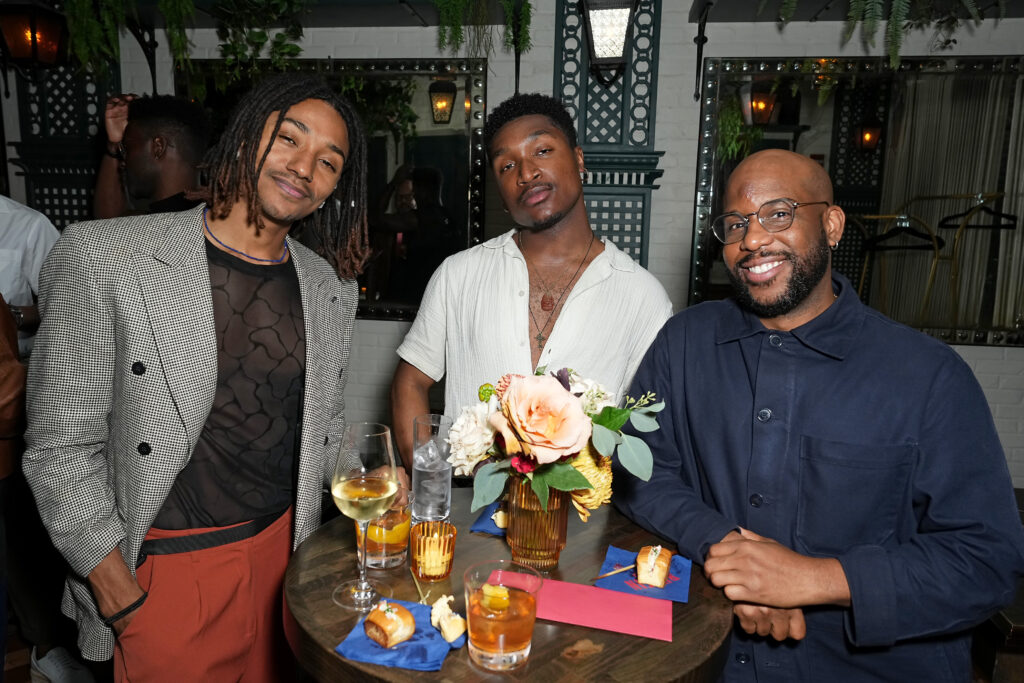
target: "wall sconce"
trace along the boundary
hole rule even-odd
[[[65,16],[42,2],[26,1],[24,2],[0,3],[0,47],[4,63],[18,67],[48,67],[60,65],[65,61],[67,53],[68,32]]]
[[[589,62],[591,73],[598,82],[607,87],[613,84],[625,70],[629,45],[629,39],[635,13],[640,0],[580,0],[579,5],[581,9],[590,58]],[[610,76],[605,75],[610,71]]]
[[[454,107],[455,98],[457,93],[457,87],[453,81],[449,80],[435,80],[428,88],[429,95],[433,120],[434,124],[446,124],[450,123]]]
[[[740,102],[745,121],[749,125],[766,125],[772,123],[777,98],[771,81],[752,81],[740,87]]]
[[[872,121],[862,123],[853,130],[855,135],[854,142],[856,147],[862,151],[867,152],[875,151],[878,147],[882,130],[881,124],[876,121]]]

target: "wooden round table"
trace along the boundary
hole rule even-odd
[[[698,567],[693,567],[688,603],[673,603],[673,642],[666,642],[544,620],[536,621],[530,657],[525,667],[502,676],[542,681],[604,680],[715,681],[723,667],[732,621],[732,603],[708,582]],[[366,680],[402,681],[437,680],[471,681],[499,677],[471,663],[466,646],[449,654],[440,672],[421,672],[345,660],[334,651],[361,616],[334,605],[330,594],[340,582],[358,575],[353,521],[341,516],[325,524],[300,546],[290,561],[285,578],[286,617],[290,643],[302,667],[317,681]],[[631,549],[664,542],[637,526],[610,506],[602,506],[585,525],[571,511],[566,545],[557,568],[544,576],[557,580],[586,584],[597,575],[609,545]],[[472,489],[453,489],[451,518],[458,530],[454,567],[449,579],[435,584],[421,583],[428,605],[445,593],[455,595],[454,611],[466,615],[461,576],[469,564],[490,559],[511,559],[505,539],[468,531],[476,516],[470,513]],[[369,575],[389,582],[395,598],[415,602],[420,598],[407,563],[391,570],[369,571]],[[581,657],[572,646],[585,638],[602,650]]]

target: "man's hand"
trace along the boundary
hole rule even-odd
[[[115,547],[93,570],[87,577],[101,616],[108,617],[135,603],[144,593],[124,562],[119,548]],[[120,635],[134,618],[135,610],[111,625],[116,634]]]
[[[129,103],[138,96],[132,94],[118,94],[110,97],[107,101],[104,116],[104,122],[108,144],[115,146],[123,140],[124,132],[128,122]]]
[[[704,566],[705,573],[712,584],[723,588],[726,596],[737,602],[754,603],[770,607],[789,608],[823,604],[834,604],[848,606],[850,602],[849,587],[840,563],[835,558],[815,558],[798,554],[775,541],[742,529],[740,533],[731,532],[720,542],[710,548]]]
[[[789,609],[781,609],[745,603],[736,603],[733,609],[740,626],[746,633],[772,637],[779,642],[787,639],[802,640],[806,635],[806,625],[802,609],[797,608]]]

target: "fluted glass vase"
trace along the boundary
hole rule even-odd
[[[512,476],[509,481],[508,518],[506,537],[514,561],[542,570],[557,568],[560,553],[566,543],[568,511],[571,506],[570,493],[550,488],[547,509],[543,509],[528,480],[524,477]]]

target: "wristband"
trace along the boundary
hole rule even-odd
[[[106,156],[119,160],[121,159],[121,155],[120,155],[119,151],[111,152],[109,148],[105,148],[104,151]]]
[[[148,596],[148,592],[143,592],[143,594],[134,602],[111,616],[102,619],[103,624],[108,627],[112,627],[114,623],[118,621],[139,608],[146,600]]]

